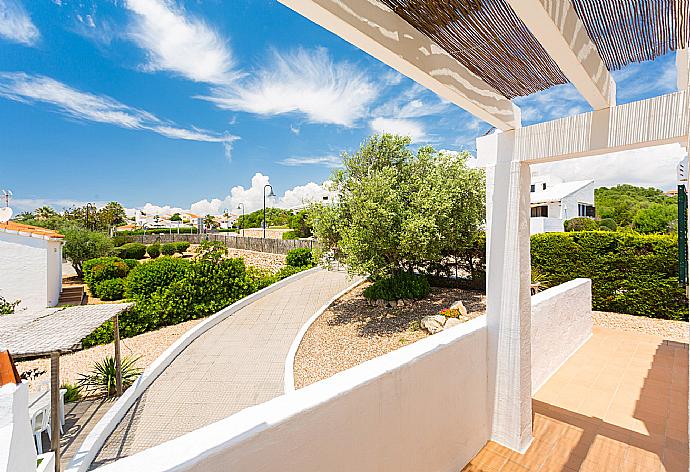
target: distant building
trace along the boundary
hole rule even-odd
[[[54,231],[43,228],[21,224],[10,221],[0,225],[0,295],[10,302],[21,300],[17,310],[26,309],[33,311],[57,305],[62,288],[62,249],[64,236]]]
[[[530,229],[532,234],[547,232],[564,232],[564,222],[569,219],[580,217],[595,218],[594,195],[594,180],[587,180],[566,182],[555,176],[533,176],[530,190],[531,210]]]

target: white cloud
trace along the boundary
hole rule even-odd
[[[532,172],[540,175],[549,174],[555,174],[566,180],[579,180],[594,179],[596,186],[613,186],[624,183],[646,187],[650,186],[660,188],[665,190],[675,188],[676,184],[676,166],[685,153],[679,145],[671,144],[649,148],[614,153],[601,156],[574,159],[551,163],[539,164],[531,166]]]
[[[515,98],[516,104],[520,107],[523,123],[529,123],[542,122],[576,114],[591,110],[588,104],[581,96],[575,87],[569,84],[555,86],[543,91],[535,93],[526,97]]]
[[[14,0],[0,0],[0,35],[11,41],[31,46],[37,42],[40,36],[39,31],[32,21],[29,15],[20,3]]]
[[[322,156],[298,157],[290,157],[277,162],[286,166],[298,166],[315,165],[329,167],[339,167],[343,164],[339,156],[333,155],[326,155]]]
[[[168,1],[160,0],[127,0],[125,6],[136,15],[128,35],[143,49],[147,51],[149,61],[145,68],[152,71],[163,70],[174,72],[194,81],[216,84],[228,84],[239,76],[234,69],[234,60],[225,39],[217,32],[203,21],[188,14],[181,8]]]
[[[10,200],[10,206],[14,209],[16,213],[27,211],[31,212],[40,207],[45,206],[49,206],[57,211],[61,211],[73,207],[81,207],[89,203],[95,204],[98,209],[103,206],[108,202],[100,201],[86,201],[70,199],[29,198],[14,198]]]
[[[370,122],[370,127],[373,132],[378,134],[389,133],[397,134],[410,137],[414,143],[426,138],[426,133],[423,124],[415,120],[377,117]]]
[[[285,54],[273,50],[270,64],[261,68],[245,79],[224,87],[215,87],[211,95],[196,97],[213,102],[222,109],[247,112],[267,116],[298,112],[305,114],[310,122],[352,126],[368,113],[367,107],[376,97],[378,93],[377,88],[364,73],[348,62],[334,63],[324,47],[309,51],[301,48],[291,53]]]
[[[394,117],[400,119],[405,119],[436,115],[444,112],[448,110],[450,102],[440,100],[435,97],[430,101],[424,101],[424,95],[433,95],[426,89],[415,83],[400,94],[376,108],[371,114],[375,117]]]
[[[61,112],[76,119],[111,124],[129,129],[148,130],[170,138],[206,142],[223,143],[226,147],[239,138],[228,134],[221,134],[195,128],[189,129],[181,128],[169,122],[164,121],[145,111],[125,105],[107,96],[91,94],[77,90],[51,78],[43,76],[30,75],[23,73],[10,73],[0,72],[0,96],[13,100],[26,103],[41,102],[53,105]]]

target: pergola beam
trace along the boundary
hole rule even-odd
[[[278,0],[283,4],[376,58],[425,87],[499,129],[504,131],[520,127],[520,110],[508,99],[466,68],[425,35],[413,27],[385,5],[376,0]]]
[[[612,108],[585,113],[530,126],[515,130],[515,160],[531,163],[548,162],[599,155],[622,151],[673,143],[686,145],[690,123],[690,93],[686,90],[617,106]]]
[[[567,78],[577,89],[594,110],[604,109],[615,105],[615,84],[595,46],[588,34],[582,21],[577,14],[570,1],[534,0],[507,0],[509,5],[546,50]]]

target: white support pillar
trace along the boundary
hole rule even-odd
[[[532,439],[531,402],[531,348],[530,243],[530,173],[528,164],[514,160],[515,132],[511,131],[487,136],[477,140],[477,150],[479,161],[487,167],[487,301],[488,347],[488,397],[492,403],[492,440],[519,452],[527,451]]]

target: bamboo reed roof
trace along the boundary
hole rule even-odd
[[[504,0],[379,0],[411,25],[426,35],[467,68],[508,98],[527,95],[568,81],[558,66]],[[690,45],[690,0],[570,0],[609,70],[617,70],[633,62],[648,60]]]

